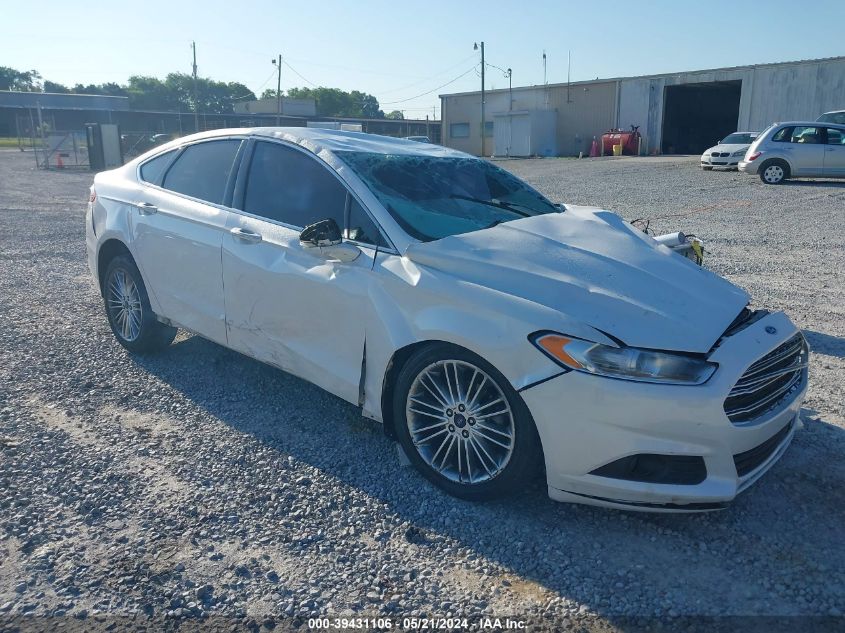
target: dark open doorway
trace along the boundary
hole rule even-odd
[[[742,81],[715,82],[687,84],[664,87],[664,112],[661,149],[664,154],[693,154],[702,152],[728,134],[737,130]]]

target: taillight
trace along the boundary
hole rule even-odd
[[[754,152],[747,157],[747,161],[750,162],[756,160],[761,154],[761,152]]]
[[[89,203],[93,204],[96,200],[96,191],[92,188],[90,192]]]

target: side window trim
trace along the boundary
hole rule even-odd
[[[318,156],[294,143],[287,142],[281,139],[249,137],[245,146],[236,178],[231,203],[231,210],[239,214],[275,224],[299,232],[305,228],[251,213],[244,210],[245,196],[249,172],[257,144],[261,142],[274,143],[297,151],[320,164],[321,168],[326,169],[338,182],[347,193],[344,211],[344,222],[345,226],[341,228],[345,236],[348,227],[352,203],[352,199],[356,200],[378,231],[387,246],[378,246],[352,240],[347,240],[360,247],[399,254],[397,250],[379,223],[360,199],[348,186],[331,166],[327,164]]]

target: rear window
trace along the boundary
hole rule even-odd
[[[241,140],[226,139],[199,143],[187,147],[167,172],[162,186],[166,189],[216,204],[222,204],[226,187]]]
[[[845,125],[845,111],[840,111],[838,112],[829,112],[822,115],[817,119],[818,122],[833,123],[843,125]]]

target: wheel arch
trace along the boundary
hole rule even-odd
[[[785,156],[777,155],[763,160],[758,170],[761,174],[769,164],[781,164],[785,166],[786,170],[786,175],[784,179],[790,177],[793,173],[793,168],[789,160]]]
[[[110,238],[103,242],[98,251],[97,260],[97,277],[99,284],[101,295],[104,291],[104,275],[110,261],[115,257],[119,255],[127,255],[135,261],[131,252],[124,242],[116,238]]]
[[[539,437],[539,432],[527,404],[522,397],[518,389],[514,388],[502,371],[492,362],[477,352],[463,345],[448,340],[438,339],[429,339],[410,343],[394,351],[388,363],[383,377],[380,402],[384,434],[392,439],[397,440],[392,401],[394,396],[397,379],[403,368],[410,358],[418,352],[434,345],[447,345],[461,350],[483,361],[493,367],[504,379],[507,384],[512,388],[525,415]],[[542,442],[538,442],[542,454],[543,452]]]

